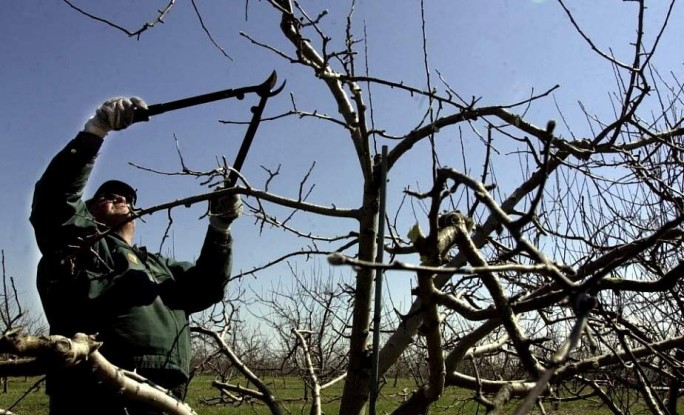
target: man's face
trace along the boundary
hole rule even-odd
[[[113,193],[107,193],[97,197],[91,210],[93,215],[97,221],[109,226],[119,225],[124,220],[132,214],[132,206],[129,200],[124,196]]]

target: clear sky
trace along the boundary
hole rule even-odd
[[[288,81],[284,93],[270,100],[265,116],[275,116],[291,109],[291,93],[300,109],[337,115],[330,98],[309,69],[289,62],[239,35],[241,31],[292,56],[292,48],[278,30],[279,16],[266,1],[196,1],[212,37],[233,59],[226,58],[208,39],[190,2],[177,2],[163,24],[158,24],[136,39],[110,27],[82,16],[61,1],[17,0],[5,2],[0,18],[0,80],[0,122],[2,138],[0,157],[0,249],[4,250],[7,275],[14,277],[24,301],[37,307],[34,270],[39,256],[28,219],[33,186],[52,156],[74,136],[99,103],[112,96],[141,96],[149,105],[221,89],[261,83],[275,69],[280,79]],[[590,135],[576,102],[581,101],[594,113],[603,115],[612,113],[608,92],[616,90],[612,68],[593,52],[573,28],[557,2],[550,0],[425,0],[428,59],[432,85],[442,89],[436,69],[460,95],[482,97],[481,105],[508,104],[560,84],[554,96],[578,136]],[[139,205],[146,207],[206,192],[200,180],[187,176],[166,176],[143,171],[128,163],[170,173],[182,170],[173,137],[178,139],[187,168],[205,171],[216,167],[217,157],[225,156],[232,163],[245,127],[221,125],[218,120],[249,120],[249,97],[244,101],[231,100],[166,114],[107,137],[86,195],[105,179],[118,178],[133,184],[139,190]],[[300,181],[315,162],[309,184],[315,184],[309,201],[326,206],[357,207],[361,197],[359,170],[351,157],[353,149],[345,132],[320,121],[291,119],[262,124],[242,171],[253,185],[262,188],[268,170],[282,169],[270,188],[278,194],[296,199]],[[367,46],[371,76],[426,88],[419,0],[357,0],[353,26],[357,39],[367,38],[358,51]],[[603,51],[612,51],[618,59],[629,63],[637,3],[614,0],[595,2],[569,0],[577,20]],[[248,215],[233,226],[236,241],[235,270],[246,270],[307,245],[303,239],[291,238],[281,231],[261,230]],[[424,99],[374,87],[373,98],[377,126],[400,136],[418,124],[428,104]],[[177,258],[192,260],[197,256],[206,225],[202,206],[173,210],[173,241],[162,248],[165,253],[173,252]],[[169,1],[138,1],[94,2],[73,0],[81,8],[136,31]],[[390,172],[388,211],[396,210],[405,186],[427,188],[430,159],[425,146]],[[684,10],[677,4],[655,62],[663,74],[682,77]],[[331,49],[339,48],[346,29],[348,1],[301,1],[314,17],[324,8],[331,10],[322,23],[333,40]],[[353,223],[310,218],[299,213],[293,223],[315,233],[330,235],[356,230]],[[157,251],[168,220],[164,212],[139,225],[136,241]],[[649,45],[664,16],[666,1],[649,2],[646,31]],[[540,126],[559,115],[552,99],[527,115]],[[455,129],[452,138],[445,138],[443,164],[463,168],[464,158],[447,153],[458,149]],[[286,266],[248,280],[257,287],[288,277]],[[397,290],[410,282],[409,274],[392,280]],[[296,269],[305,273],[311,265],[299,264]],[[517,169],[517,159],[511,160],[511,169]],[[358,67],[366,65],[361,54]],[[349,275],[349,268],[335,271]],[[477,170],[479,160],[469,167]]]

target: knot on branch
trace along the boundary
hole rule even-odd
[[[49,366],[71,366],[88,359],[89,355],[101,346],[101,342],[96,342],[94,336],[78,333],[72,338],[68,338],[60,335],[44,336],[34,336],[28,335],[20,329],[16,329],[5,332],[0,339],[0,353],[5,353],[35,358],[43,362]]]
[[[445,213],[439,216],[437,220],[437,230],[431,230],[431,234],[426,237],[422,235],[419,225],[417,223],[409,232],[409,239],[413,242],[417,252],[420,254],[421,260],[424,265],[439,265],[443,263],[446,258],[449,251],[456,243],[458,238],[462,238],[469,234],[474,228],[474,221],[469,217],[456,210],[456,211]]]
[[[442,230],[448,227],[462,227],[467,233],[471,232],[474,226],[474,221],[469,217],[463,214],[458,210],[443,214],[438,217],[438,229]]]
[[[578,317],[582,317],[587,315],[597,304],[596,298],[586,293],[578,293],[574,298],[572,302],[573,310]]]

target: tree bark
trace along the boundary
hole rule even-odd
[[[340,415],[351,415],[360,414],[369,398],[370,374],[371,363],[368,345],[368,339],[370,330],[371,308],[373,296],[373,279],[374,271],[369,268],[362,268],[357,273],[352,328],[349,353],[349,365],[345,381],[340,409]],[[359,228],[359,259],[370,261],[374,261],[376,254],[376,241],[378,233],[379,190],[376,183],[369,181],[365,186],[363,201],[363,206],[361,210]]]

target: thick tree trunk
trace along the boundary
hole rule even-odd
[[[670,390],[669,390],[666,403],[667,403],[667,408],[670,414],[677,414],[677,401],[679,396],[679,392],[682,385],[682,380],[678,377],[675,376],[670,383]],[[684,360],[684,349],[680,348],[675,350],[675,358],[680,361]]]
[[[371,364],[369,347],[367,347],[370,328],[371,307],[373,296],[373,271],[369,269],[359,269],[356,278],[356,288],[353,315],[352,331],[350,340],[349,363],[340,409],[340,415],[355,415],[361,413],[369,397],[370,373]],[[365,187],[363,204],[359,222],[359,260],[374,261],[376,254],[376,242],[378,231],[378,217],[379,193],[377,185],[369,182]]]

